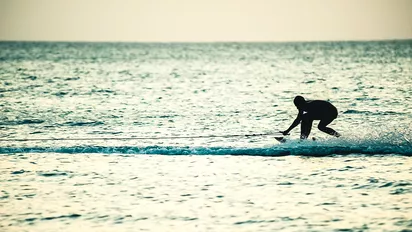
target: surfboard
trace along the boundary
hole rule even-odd
[[[284,137],[274,137],[278,142],[283,143],[287,142],[287,139]],[[316,141],[317,139],[314,137],[312,137],[312,141]]]
[[[281,143],[285,143],[287,141],[285,137],[275,137],[276,140]]]

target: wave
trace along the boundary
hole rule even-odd
[[[407,114],[402,112],[386,111],[378,111],[374,112],[370,111],[354,110],[347,110],[342,114],[358,114],[375,115],[404,115]]]
[[[70,121],[65,123],[64,124],[64,125],[69,126],[93,126],[102,125],[105,123],[98,121],[82,122],[81,121],[77,122]]]
[[[353,154],[368,155],[385,155],[390,154],[399,155],[412,156],[412,144],[406,140],[402,143],[367,141],[360,142],[352,141],[325,141],[321,142],[315,141],[293,141],[269,147],[254,148],[240,147],[200,147],[178,146],[81,146],[59,147],[0,147],[0,154],[17,153],[60,153],[77,154],[92,153],[115,154],[127,154],[170,155],[234,155],[257,156],[286,156],[290,155],[307,156],[322,156],[345,155]]]
[[[44,120],[38,119],[22,119],[24,120],[10,121],[0,121],[0,125],[9,126],[19,125],[32,124],[40,124],[45,122]]]

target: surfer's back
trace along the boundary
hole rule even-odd
[[[312,101],[307,101],[304,110],[308,111],[314,118],[315,119],[319,119],[327,117],[336,117],[338,113],[337,109],[334,105],[327,101],[321,100],[310,100]]]

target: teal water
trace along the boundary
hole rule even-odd
[[[271,231],[275,230],[296,231],[365,230],[396,231],[411,228],[412,165],[409,158],[412,154],[412,40],[373,42],[251,43],[66,43],[0,42],[0,125],[1,209],[0,227],[9,231],[73,231],[79,226],[89,231],[135,231],[139,229],[153,231]],[[320,132],[314,123],[311,135],[316,141],[299,141],[299,127],[294,129],[285,144],[279,144],[272,134],[289,127],[297,113],[292,101],[297,94],[309,99],[329,100],[338,108],[339,116],[330,126],[343,135],[339,140]],[[270,134],[262,136],[241,136],[254,134]]]

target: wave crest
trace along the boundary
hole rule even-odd
[[[171,155],[235,155],[258,156],[285,156],[289,155],[318,156],[345,155],[352,154],[377,155],[390,154],[412,156],[412,145],[409,141],[405,140],[403,142],[379,141],[330,140],[328,141],[302,141],[294,140],[287,143],[269,147],[254,148],[240,147],[209,147],[167,146],[82,146],[60,147],[0,147],[0,154],[13,153],[67,153],[71,154],[78,153],[128,154]]]

